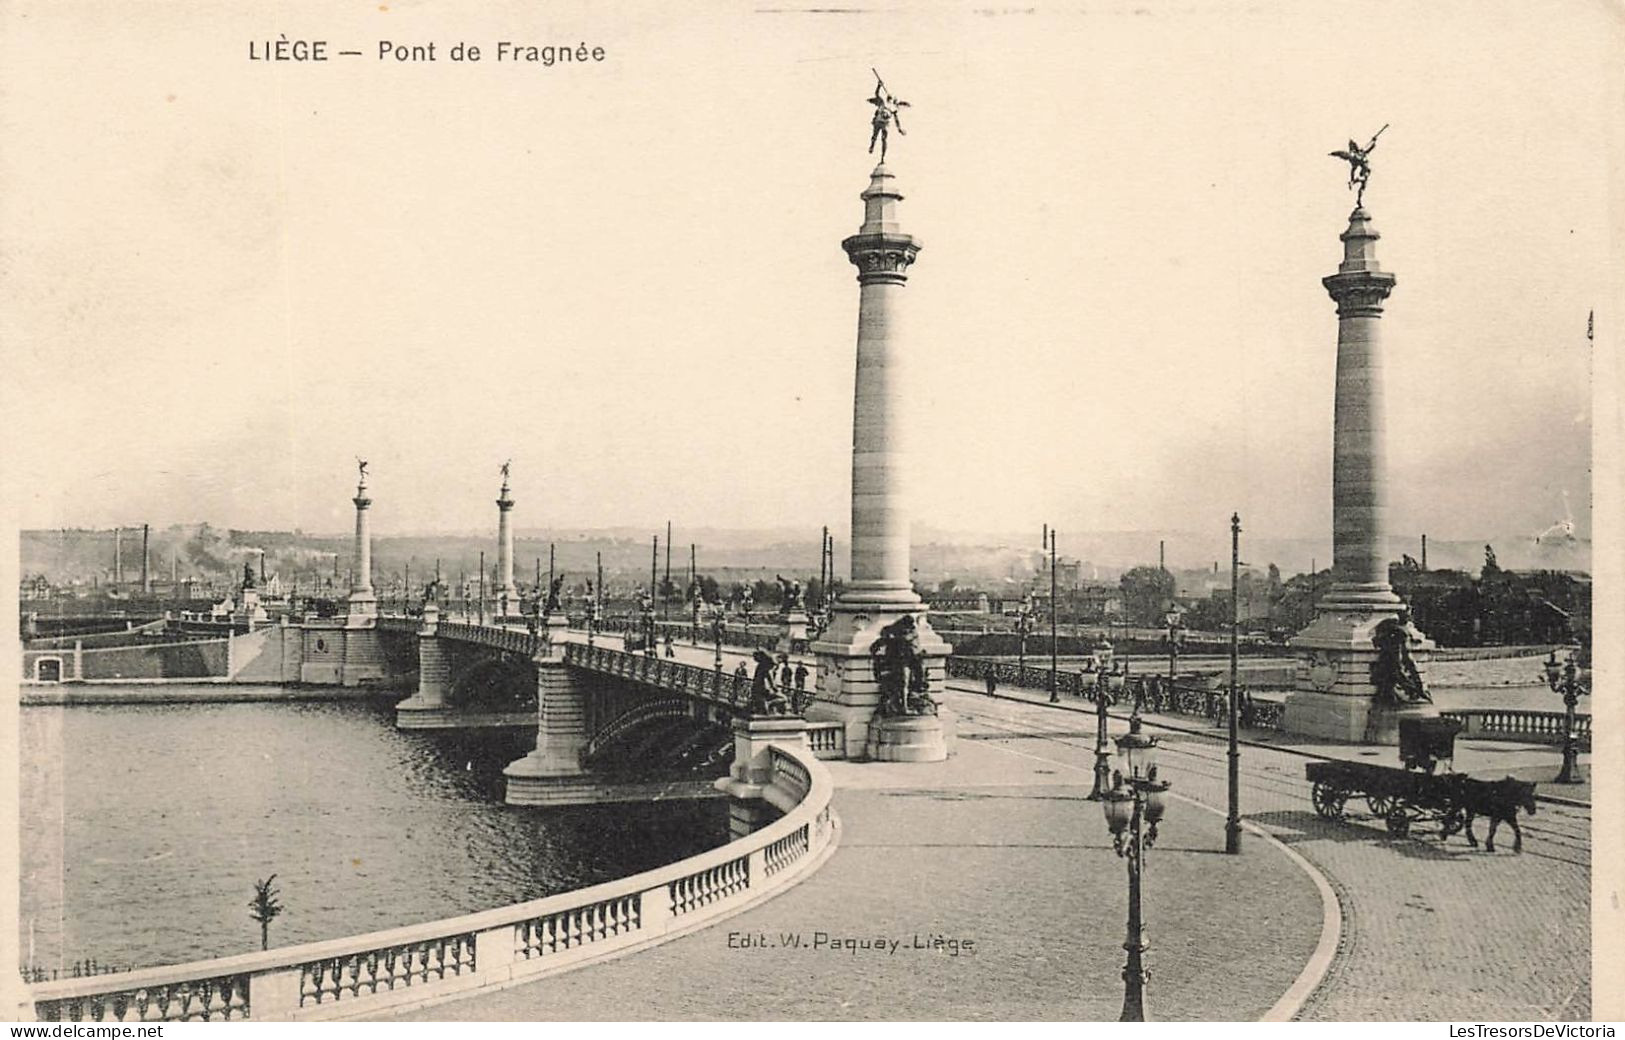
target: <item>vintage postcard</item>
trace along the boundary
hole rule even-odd
[[[4,352],[4,571],[16,579],[7,746],[4,1018],[67,1024],[263,1021],[1265,1021],[1534,1022],[1583,1037],[1620,1013],[1621,550],[1618,386],[1625,18],[1617,4],[1192,3],[627,3],[8,0],[0,6],[0,334]]]

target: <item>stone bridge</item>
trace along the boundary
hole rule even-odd
[[[715,793],[711,781],[724,770],[733,747],[731,724],[746,714],[751,681],[734,673],[740,653],[717,656],[710,666],[626,651],[618,638],[570,630],[561,616],[551,618],[536,631],[513,625],[442,619],[432,604],[420,618],[383,615],[376,622],[382,639],[416,638],[418,690],[396,706],[397,727],[418,730],[535,727],[536,749],[506,768],[507,802],[523,805],[621,801]],[[815,754],[844,758],[845,728],[841,722],[812,723],[809,739]]]

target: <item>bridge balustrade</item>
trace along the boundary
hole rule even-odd
[[[1561,744],[1564,738],[1565,712],[1518,709],[1469,709],[1440,712],[1441,716],[1458,720],[1464,725],[1459,738],[1551,744]],[[1592,717],[1588,714],[1575,714],[1575,729],[1581,751],[1590,751],[1592,736]]]
[[[749,681],[712,668],[606,647],[571,643],[566,646],[565,662],[570,665],[618,678],[733,706],[740,706],[748,702]]]
[[[185,964],[41,983],[30,987],[36,1016],[42,1021],[108,1021],[319,1020],[369,1016],[391,1008],[420,1005],[478,989],[504,987],[645,946],[743,910],[804,876],[831,841],[833,784],[825,768],[806,749],[773,745],[769,793],[792,807],[781,818],[754,833],[674,864],[578,891],[469,915],[362,935]]]

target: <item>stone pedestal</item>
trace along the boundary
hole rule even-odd
[[[808,748],[805,720],[795,717],[765,716],[737,718],[733,724],[735,752],[730,775],[716,781],[715,787],[730,798],[730,837],[737,838],[747,836],[778,817],[782,813],[765,798],[765,790],[771,782],[771,756],[767,748],[773,745]]]
[[[808,648],[808,632],[810,621],[809,615],[803,610],[798,608],[787,612],[779,617],[779,622],[782,627],[782,633],[776,650],[780,653],[786,654],[805,653]]]
[[[913,611],[878,609],[868,612],[850,612],[837,605],[826,633],[810,647],[817,660],[817,678],[807,716],[810,721],[838,721],[844,724],[849,759],[871,758],[881,761],[942,761],[946,756],[949,739],[944,719],[935,715],[902,717],[913,724],[897,728],[884,742],[876,737],[881,721],[874,716],[881,697],[870,651],[884,627],[911,613],[915,617],[917,637],[926,659],[925,669],[930,696],[940,702],[946,687],[946,659],[953,649],[933,632],[922,607]]]
[[[1399,611],[1337,611],[1334,604],[1325,604],[1314,622],[1290,642],[1299,657],[1294,691],[1286,698],[1284,728],[1292,734],[1349,743],[1397,744],[1398,720],[1403,717],[1437,717],[1438,709],[1430,703],[1408,704],[1397,708],[1377,704],[1369,670],[1379,655],[1371,639],[1379,624]],[[1414,627],[1406,625],[1411,638],[1410,653],[1425,684],[1433,643]]]
[[[874,719],[869,728],[869,739],[866,752],[868,758],[875,761],[904,762],[931,762],[944,761],[948,755],[948,732],[952,725],[939,715],[885,717]]]
[[[543,640],[533,660],[537,673],[538,726],[536,750],[507,766],[503,773],[507,781],[506,803],[516,805],[576,804],[597,799],[582,796],[582,789],[591,786],[581,760],[587,744],[587,691],[581,679],[564,664],[565,644],[562,637],[568,621],[561,615],[546,617],[540,631]]]

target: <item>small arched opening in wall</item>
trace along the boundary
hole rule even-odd
[[[62,682],[63,663],[61,657],[49,656],[43,656],[35,659],[34,678],[35,682],[50,683],[58,683]]]

